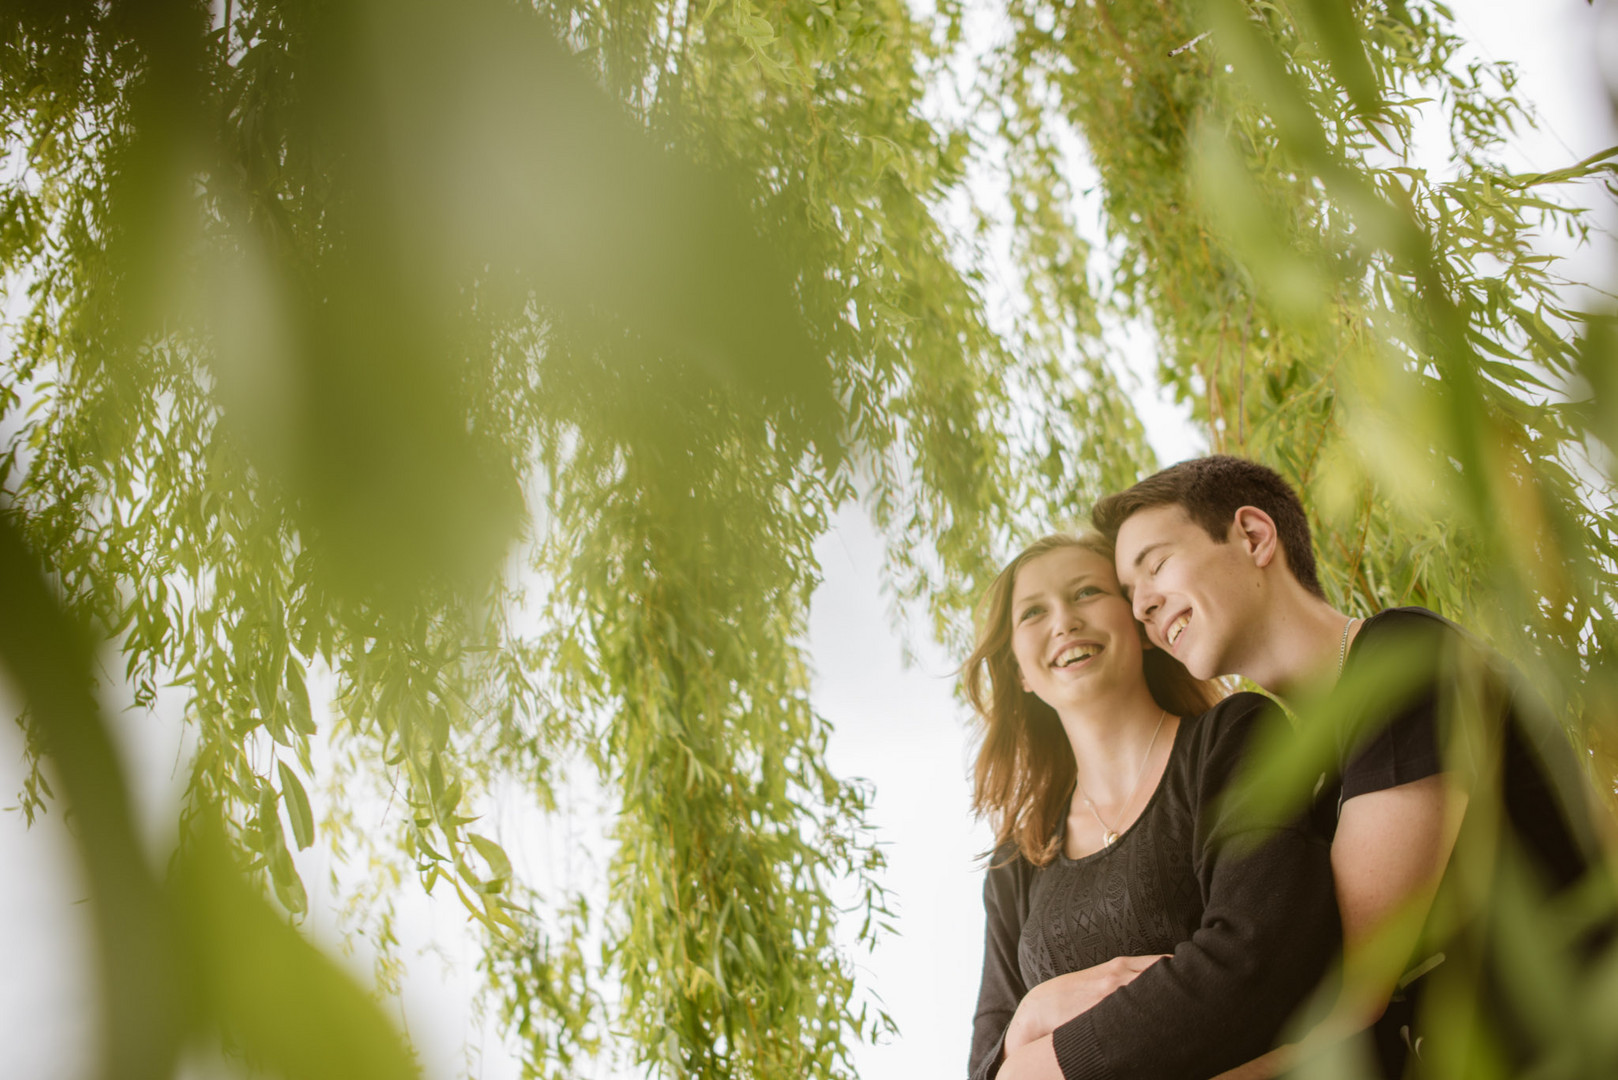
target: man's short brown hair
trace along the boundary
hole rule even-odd
[[[1293,575],[1310,593],[1325,599],[1318,579],[1309,526],[1299,497],[1278,472],[1254,461],[1227,455],[1212,455],[1179,463],[1156,473],[1120,493],[1104,497],[1096,503],[1091,512],[1092,524],[1111,541],[1115,543],[1120,526],[1135,513],[1160,506],[1177,505],[1216,542],[1225,543],[1236,509],[1249,505],[1265,511],[1276,523],[1278,537]]]

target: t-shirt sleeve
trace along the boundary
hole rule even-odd
[[[1356,713],[1339,736],[1342,800],[1399,786],[1443,772],[1438,725],[1438,681],[1447,656],[1455,650],[1446,646],[1445,638],[1454,636],[1440,620],[1423,614],[1398,610],[1386,612],[1367,625],[1356,645],[1350,676],[1377,679],[1377,665],[1388,659],[1387,669],[1419,672],[1402,687],[1388,687],[1385,693],[1367,695],[1377,703]]]
[[[1212,1075],[1255,1058],[1272,1047],[1289,1017],[1306,1001],[1335,956],[1340,940],[1340,925],[1329,867],[1329,842],[1312,825],[1309,813],[1282,824],[1260,822],[1233,800],[1222,799],[1259,718],[1284,723],[1257,695],[1238,695],[1199,721],[1199,772],[1194,785],[1199,850],[1197,872],[1206,900],[1201,926],[1167,958],[1054,1032],[1056,1054],[1066,1080],[1086,1078],[1177,1078]]]
[[[1026,907],[1026,884],[1022,859],[1000,851],[985,878],[984,897],[986,931],[981,985],[973,1028],[973,1036],[969,1064],[971,1080],[988,1080],[996,1075],[1000,1066],[1006,1031],[1019,1003],[1026,992],[1018,961],[1018,948]]]

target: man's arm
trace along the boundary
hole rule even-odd
[[[1355,796],[1344,801],[1331,851],[1331,861],[1344,935],[1345,967],[1344,996],[1328,1021],[1339,1038],[1374,1023],[1381,1016],[1416,943],[1456,839],[1467,796],[1451,774],[1440,773],[1412,782]]]
[[[1077,1080],[1162,1080],[1212,1074],[1258,1056],[1269,1048],[1287,1018],[1307,999],[1339,950],[1340,928],[1326,840],[1305,816],[1280,820],[1239,790],[1225,798],[1255,725],[1285,723],[1261,698],[1236,694],[1199,721],[1193,744],[1195,867],[1206,900],[1200,927],[1167,958],[1053,1032],[1053,1047],[1067,1077]]]
[[[1050,1034],[1064,1022],[1088,1010],[1117,989],[1131,982],[1141,973],[1169,953],[1137,956],[1120,956],[1091,967],[1053,977],[1037,985],[1025,995],[1018,1006],[1005,1035],[1004,1054],[1009,1057],[1023,1047]]]
[[[1216,1080],[1267,1080],[1309,1056],[1314,1049],[1348,1038],[1379,1020],[1410,957],[1454,844],[1467,797],[1450,774],[1440,773],[1412,782],[1356,796],[1344,802],[1330,855],[1344,936],[1345,972],[1341,996],[1330,1014],[1297,1045],[1283,1047],[1220,1075]]]

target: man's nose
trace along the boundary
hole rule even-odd
[[[1132,611],[1138,622],[1149,623],[1152,616],[1159,607],[1161,602],[1160,598],[1154,591],[1142,588],[1137,588],[1132,597]]]

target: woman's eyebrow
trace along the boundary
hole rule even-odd
[[[1086,581],[1097,577],[1098,575],[1092,572],[1083,572],[1070,579],[1060,588],[1064,590]],[[1039,598],[1042,593],[1037,592],[1033,594],[1027,594],[1014,600],[1013,607],[1020,607]]]

